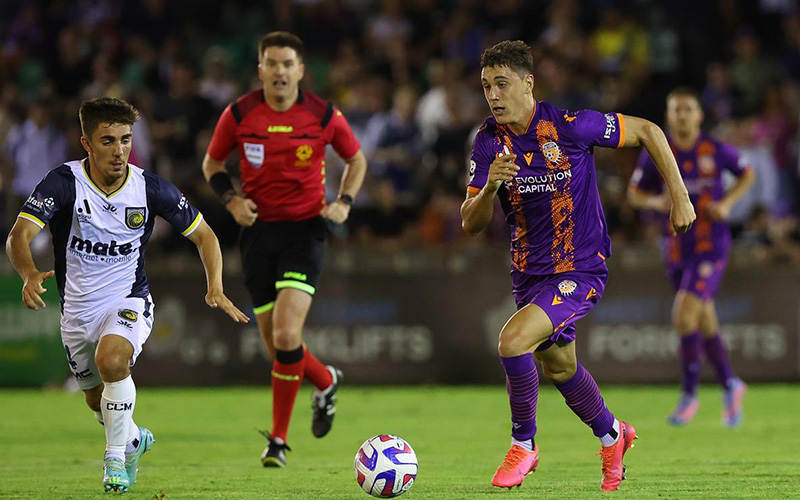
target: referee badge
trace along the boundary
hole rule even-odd
[[[146,219],[145,215],[146,211],[145,207],[126,207],[125,218],[126,226],[131,229],[137,229],[141,228],[144,224]]]
[[[245,142],[243,145],[245,156],[249,163],[255,168],[261,167],[264,161],[265,154],[264,151],[264,144],[259,144],[249,143]]]

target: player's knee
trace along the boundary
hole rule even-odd
[[[288,351],[297,349],[301,344],[301,330],[292,328],[276,328],[273,329],[273,340],[274,346],[277,350]]]
[[[699,319],[696,314],[694,314],[690,311],[680,310],[673,315],[673,327],[677,330],[679,334],[687,334],[696,331],[699,327]]]
[[[95,361],[103,381],[116,381],[121,380],[126,377],[129,372],[129,361],[123,354],[111,352],[98,352],[96,356]]]
[[[524,354],[528,350],[523,341],[523,337],[522,332],[515,328],[505,328],[501,333],[499,337],[498,348],[499,355],[503,357],[511,357]]]

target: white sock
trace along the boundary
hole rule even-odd
[[[610,432],[604,436],[600,437],[601,445],[605,447],[611,446],[619,440],[620,434],[620,427],[619,423],[615,418],[613,425],[613,431],[615,432]]]
[[[102,412],[100,411],[93,411],[93,412],[95,415],[96,420],[98,421],[100,425],[104,425],[103,416]]]
[[[532,439],[525,440],[523,441],[517,440],[512,437],[512,446],[517,445],[530,452],[532,452],[533,448]]]
[[[135,405],[136,387],[130,375],[124,379],[117,382],[106,383],[101,397],[101,406],[107,443],[105,457],[125,460],[124,455]]]

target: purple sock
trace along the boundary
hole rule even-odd
[[[704,348],[708,361],[713,365],[716,375],[718,381],[721,386],[726,389],[728,388],[728,383],[734,376],[732,369],[728,360],[726,347],[721,337],[718,332],[714,337],[710,338],[704,340]]]
[[[500,357],[501,363],[506,374],[506,385],[510,402],[513,438],[522,441],[533,439],[536,432],[536,413],[539,384],[537,371],[532,352],[518,356],[510,357]]]
[[[682,379],[682,389],[684,393],[694,395],[699,384],[701,364],[701,336],[699,332],[694,332],[680,338],[680,359]]]
[[[595,436],[601,437],[609,433],[613,426],[615,418],[605,404],[598,387],[591,374],[578,363],[575,375],[568,381],[555,387],[562,393],[566,403],[579,418],[591,427]]]

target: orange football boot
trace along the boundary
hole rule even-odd
[[[618,489],[620,483],[625,477],[625,467],[623,464],[623,458],[627,450],[633,446],[633,440],[637,439],[635,428],[631,425],[625,422],[620,421],[620,436],[616,443],[607,447],[604,446],[598,455],[602,455],[602,468],[603,478],[601,489],[605,491],[614,491]]]
[[[512,445],[503,462],[497,470],[492,479],[492,486],[510,488],[521,485],[526,475],[535,471],[539,462],[538,446],[535,446],[533,451],[529,452],[519,445]]]

